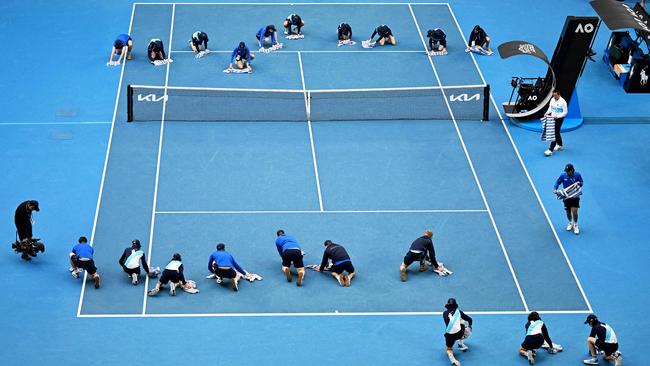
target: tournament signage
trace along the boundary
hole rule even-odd
[[[625,3],[613,0],[595,0],[590,3],[593,8],[602,19],[610,30],[629,28],[635,29],[640,36],[645,40],[646,44],[650,47],[650,17],[643,7],[638,3],[632,8]]]

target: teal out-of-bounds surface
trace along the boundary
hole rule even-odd
[[[0,308],[10,332],[0,334],[5,347],[0,353],[6,365],[61,364],[70,362],[72,352],[76,361],[94,364],[140,364],[142,357],[155,364],[203,364],[213,362],[252,364],[332,364],[324,348],[337,350],[336,359],[355,364],[400,364],[426,365],[447,363],[442,339],[442,321],[439,316],[365,316],[218,318],[76,318],[80,284],[67,273],[67,252],[79,235],[90,235],[110,125],[63,125],[54,123],[111,121],[120,69],[104,67],[113,37],[127,29],[132,3],[123,1],[54,3],[6,1],[0,4],[0,38],[15,48],[15,56],[2,58],[0,85],[12,95],[2,100],[0,165],[4,171],[0,200],[4,219],[0,223],[6,242],[0,261],[9,278]],[[626,364],[643,364],[643,331],[649,324],[639,313],[648,301],[648,278],[644,263],[647,253],[645,225],[647,218],[647,143],[650,133],[646,125],[588,125],[565,136],[566,149],[550,158],[543,158],[538,136],[516,128],[510,129],[536,186],[596,313],[616,329]],[[465,33],[479,21],[491,34],[495,45],[506,40],[525,38],[552,50],[566,15],[594,15],[587,1],[486,1],[453,0],[451,5]],[[462,363],[476,365],[518,365],[527,362],[515,353],[523,337],[524,315],[473,315],[476,323],[469,352],[458,356]],[[585,117],[595,117],[640,117],[647,115],[646,95],[626,95],[600,63],[589,63],[581,80],[581,99]],[[492,156],[479,126],[461,122],[461,128],[502,234],[522,232],[515,223],[522,223],[535,212],[515,210],[492,199],[491,184],[499,185],[498,194],[527,183],[516,177],[512,182],[482,164],[508,152],[495,147]],[[112,301],[138,311],[144,288],[131,286],[116,265],[118,253],[135,236],[148,239],[148,223],[124,217],[117,222],[130,232],[109,245],[106,252],[97,248],[105,288],[86,290],[94,296],[106,291],[114,283],[118,295]],[[539,364],[576,364],[586,357],[584,314],[543,315],[554,341],[563,345],[566,351],[554,356],[541,352],[538,357]],[[45,238],[47,252],[28,264],[23,262],[8,248],[15,231],[10,218],[18,202],[32,197],[41,200],[41,212],[36,214],[35,233]],[[566,222],[559,203],[550,192],[550,186],[567,161],[572,161],[585,177],[586,190],[582,200],[580,237],[561,230]],[[124,177],[134,177],[129,189],[151,198],[143,184],[151,170],[151,141],[156,144],[158,123],[114,131],[131,137],[122,141],[128,152],[121,159],[143,167],[138,173],[123,167]],[[163,36],[170,17],[160,9],[150,9],[152,20],[132,36],[138,37],[135,58],[126,69],[125,80],[156,85],[164,83],[165,68],[154,68],[144,61],[143,46],[152,36]],[[498,103],[508,97],[510,75],[532,73],[537,65],[522,58],[502,61],[495,57],[478,57],[478,61]],[[29,42],[14,42],[24,36],[25,29],[42,36],[39,48],[57,60],[45,63]],[[173,299],[163,293],[150,304],[181,304],[191,296],[184,293]],[[155,352],[149,352],[142,342],[125,336],[136,330],[156,343]],[[329,278],[310,273],[308,280],[322,281],[323,288],[343,291]],[[545,283],[526,294],[530,300],[557,284]],[[178,352],[179,339],[166,334],[180,334],[194,352]],[[601,52],[609,33],[602,27],[595,46]],[[408,284],[427,281],[429,274],[414,274]],[[240,295],[257,289],[262,283],[244,284]],[[223,236],[239,258],[237,239]],[[152,202],[135,202],[126,208],[146,209]],[[530,22],[531,14],[546,14],[544,22]],[[112,156],[108,166],[117,174],[119,162]],[[154,5],[137,6],[136,18],[149,13],[141,8]],[[216,287],[214,297],[234,293]],[[124,121],[124,107],[120,104],[117,121]],[[112,206],[116,216],[127,211],[124,207]],[[408,40],[410,50],[419,48],[418,40]],[[83,347],[90,337],[102,344]],[[229,336],[215,339],[216,330],[227,332]],[[59,54],[63,43],[69,46],[66,56]],[[434,302],[431,310],[443,311],[442,304]],[[120,187],[115,180],[103,188]],[[48,125],[17,125],[13,123],[43,123]],[[441,259],[448,249],[440,244]],[[441,71],[443,84],[450,75]],[[525,192],[514,192],[515,197],[525,197]],[[197,298],[212,288],[205,286]],[[375,18],[366,21],[370,30]],[[223,66],[215,61],[216,73]],[[99,220],[108,214],[103,208]],[[338,22],[335,11],[331,23]],[[283,282],[287,290],[296,288]]]

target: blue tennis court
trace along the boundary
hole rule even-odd
[[[445,365],[443,305],[452,296],[475,321],[469,352],[456,355],[463,365],[522,365],[527,362],[517,354],[528,312],[539,311],[565,352],[537,357],[540,364],[579,364],[587,356],[585,315],[595,312],[615,327],[628,364],[640,363],[644,321],[629,325],[647,299],[647,274],[642,270],[647,251],[643,229],[648,216],[645,161],[648,124],[621,125],[614,121],[644,114],[638,110],[622,112],[616,106],[645,102],[642,95],[627,97],[602,77],[599,66],[587,65],[581,99],[587,116],[611,116],[612,122],[589,124],[567,136],[569,149],[551,160],[540,157],[539,136],[515,127],[501,117],[499,103],[508,99],[510,74],[534,66],[516,59],[508,66],[496,56],[482,57],[464,52],[468,31],[482,14],[496,45],[508,39],[540,37],[542,46],[552,49],[558,36],[521,15],[563,13],[547,21],[548,29],[559,30],[566,15],[592,14],[588,2],[477,2],[461,0],[444,3],[140,3],[3,4],[8,37],[24,24],[45,35],[57,18],[55,36],[73,43],[73,58],[49,65],[27,55],[20,65],[6,60],[6,89],[21,91],[0,119],[1,165],[8,174],[1,190],[7,218],[14,212],[16,197],[37,198],[41,203],[34,230],[47,244],[47,253],[26,264],[11,252],[0,259],[11,274],[10,291],[0,305],[12,331],[0,332],[8,348],[0,353],[8,365],[80,362],[95,364],[302,364]],[[358,273],[350,287],[341,287],[330,275],[308,270],[302,288],[286,281],[274,242],[278,228],[299,239],[306,264],[320,264],[326,238],[346,246]],[[139,238],[151,266],[164,267],[175,252],[182,254],[186,278],[195,280],[201,293],[146,296],[156,280],[143,277],[135,287],[117,263],[123,249]],[[582,235],[564,233],[565,219],[550,188],[566,161],[570,159],[586,176]],[[431,228],[438,260],[455,273],[445,278],[410,266],[406,283],[400,280],[399,267],[410,243]],[[263,281],[241,281],[237,292],[208,278],[207,262],[217,243],[224,243],[244,269],[263,276]],[[67,254],[79,235],[89,236],[103,283],[97,291],[89,277],[74,281],[67,271]],[[128,30],[134,42],[133,58],[118,68],[104,67],[107,41]],[[223,73],[238,42],[245,41],[255,55],[252,74]],[[276,24],[284,48],[270,54],[257,52],[256,31],[265,24]],[[426,30],[437,27],[445,29],[450,53],[443,57],[426,56]],[[365,49],[360,44],[381,23],[389,24],[398,41],[395,45]],[[305,18],[304,39],[286,40],[280,22],[292,12]],[[173,63],[153,67],[144,47],[153,38],[161,38]],[[210,34],[210,54],[197,60],[187,41],[197,29]],[[335,29],[344,20],[352,26],[357,45],[337,47]],[[128,123],[129,86],[133,86],[136,116],[148,116]],[[198,104],[176,92],[190,88],[203,98]],[[620,190],[620,171],[631,171],[626,193]],[[37,109],[28,88],[21,83],[39,86]],[[338,92],[354,101],[344,104],[327,99]],[[402,98],[405,90],[415,90],[415,99]],[[11,237],[13,222],[1,223]],[[601,143],[613,148],[607,155],[601,151]],[[481,120],[487,104],[489,120]]]

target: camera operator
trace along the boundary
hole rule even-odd
[[[15,213],[15,224],[19,242],[23,244],[31,243],[32,235],[32,211],[39,211],[39,202],[35,200],[29,200],[21,203],[18,206]],[[30,255],[35,257],[36,253],[30,247],[29,253],[23,251],[22,255],[21,257],[25,260],[31,260]]]

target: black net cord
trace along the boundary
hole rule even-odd
[[[129,122],[133,122],[133,89],[131,85],[129,85],[131,84],[127,85],[127,121]]]
[[[484,89],[483,108],[483,121],[489,121],[490,91],[490,85],[488,84],[487,83]]]

